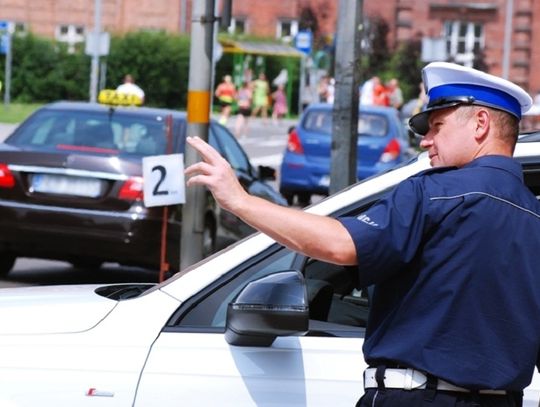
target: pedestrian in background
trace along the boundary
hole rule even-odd
[[[221,110],[220,112],[219,123],[223,125],[226,125],[231,114],[233,103],[235,102],[236,94],[236,88],[234,84],[230,75],[225,75],[222,80],[222,81],[217,87],[215,92],[215,96],[217,97]]]
[[[140,86],[137,85],[132,75],[130,74],[126,74],[123,79],[123,83],[116,88],[116,92],[121,94],[132,95],[136,96],[140,100],[140,104],[143,104],[145,99],[145,93]]]
[[[235,134],[237,138],[241,138],[247,135],[248,123],[249,117],[251,116],[252,94],[251,84],[248,82],[243,82],[241,87],[237,93],[237,97],[238,113],[236,117],[235,128]]]
[[[389,98],[389,105],[399,110],[402,106],[404,101],[402,91],[399,85],[398,79],[392,78],[387,84],[386,88],[388,92]]]
[[[269,96],[270,88],[265,74],[261,72],[256,80],[252,82],[253,96],[253,100],[252,117],[256,117],[260,114],[265,122],[268,116]]]
[[[540,203],[524,184],[521,165],[512,158],[518,135],[519,121],[532,104],[532,98],[517,85],[501,78],[455,64],[438,62],[429,64],[423,72],[429,102],[424,110],[410,119],[410,127],[423,137],[420,146],[428,152],[432,169],[410,177],[360,215],[335,219],[276,205],[248,194],[240,184],[230,164],[215,150],[200,138],[188,138],[187,142],[201,154],[203,161],[186,168],[187,185],[205,185],[223,208],[290,249],[327,262],[356,267],[359,287],[374,286],[363,349],[368,368],[364,373],[365,393],[356,406],[434,406],[521,406],[524,388],[530,384],[534,369],[540,367],[540,277],[537,254],[540,249]]]
[[[277,125],[280,121],[288,112],[288,108],[287,97],[284,89],[284,85],[280,83],[275,91],[271,95],[273,101],[272,116],[273,123]]]

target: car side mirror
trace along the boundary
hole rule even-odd
[[[226,323],[225,339],[229,344],[239,346],[270,346],[278,336],[301,335],[308,331],[309,325],[309,312],[306,287],[303,275],[298,271],[292,270],[272,274],[253,281],[247,284],[238,295],[235,300],[228,305]]]
[[[276,170],[273,168],[268,166],[260,165],[258,167],[259,180],[265,180],[274,181],[276,178]]]

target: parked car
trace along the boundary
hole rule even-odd
[[[313,194],[328,195],[330,176],[332,133],[332,114],[333,104],[312,104],[306,108],[301,117],[297,126],[291,130],[281,166],[279,190],[291,205],[296,196],[301,206],[308,205]],[[394,108],[377,106],[361,106],[358,122],[357,163],[357,179],[361,180],[390,168],[409,159],[411,155],[408,135],[400,120],[398,111]]]
[[[80,102],[56,102],[42,107],[21,124],[0,146],[0,274],[8,273],[18,256],[64,260],[80,267],[97,267],[105,261],[159,269],[162,220],[162,207],[145,207],[143,201],[142,157],[169,153],[180,153],[184,151],[187,124],[185,112],[151,108],[116,107]],[[266,182],[275,179],[275,171],[268,167],[253,168],[245,152],[229,131],[217,123],[211,122],[209,140],[231,164],[245,188],[251,192],[277,203],[286,205],[286,200]],[[216,242],[236,241],[254,230],[228,212],[220,210],[208,194],[203,236],[205,255],[215,251]],[[174,205],[168,212],[167,243],[167,260],[174,272],[179,268],[182,205]],[[167,119],[171,116],[170,141],[167,136]]]
[[[279,406],[302,407],[353,406],[362,392],[365,365],[362,352],[370,296],[356,292],[355,271],[349,267],[338,266],[301,255],[278,244],[266,235],[256,233],[157,285],[143,284],[83,285],[26,287],[0,289],[0,406],[28,407],[42,405],[59,407],[144,406],[212,406],[218,404],[243,407]],[[429,156],[424,153],[407,164],[360,182],[306,209],[312,213],[333,216],[359,214],[401,181],[429,167]],[[540,197],[540,142],[522,141],[516,147],[515,156],[522,163],[525,182]],[[524,391],[524,407],[538,407],[540,398],[540,374],[535,371],[533,381]]]

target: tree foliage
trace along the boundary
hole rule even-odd
[[[120,84],[125,74],[130,73],[145,92],[146,105],[183,109],[187,106],[190,43],[189,36],[157,32],[140,31],[112,37],[109,55],[100,59],[105,69],[104,88],[115,88]],[[14,36],[11,78],[11,100],[24,103],[35,102],[42,103],[57,100],[89,100],[91,58],[83,52],[83,46],[78,46],[74,52],[69,52],[65,44],[34,35]],[[388,23],[379,16],[368,16],[368,24],[364,24],[362,57],[358,64],[363,81],[376,74],[385,80],[395,77],[399,79],[406,98],[416,97],[420,80],[420,41],[412,41],[401,44],[395,51],[389,48],[387,39],[389,30]],[[266,56],[262,66],[270,82],[278,75],[281,69],[288,68],[293,86],[293,111],[298,95],[300,74],[298,60],[287,58]],[[310,29],[316,34],[319,28],[319,10],[304,8],[301,15],[302,28]],[[216,84],[223,75],[232,73],[234,68],[232,55],[224,54],[215,67]],[[333,52],[325,42],[315,42],[313,51]],[[4,81],[4,69],[0,69],[0,80]],[[3,68],[4,57],[0,55],[0,68]]]

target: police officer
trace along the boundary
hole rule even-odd
[[[410,119],[410,127],[422,136],[421,147],[428,151],[433,169],[405,180],[386,197],[358,217],[333,219],[278,206],[247,194],[240,185],[227,162],[214,150],[200,139],[189,139],[188,143],[202,155],[203,161],[187,168],[188,185],[206,185],[223,207],[283,244],[314,258],[345,265],[357,265],[360,283],[365,286],[375,285],[363,351],[369,367],[364,374],[365,392],[357,406],[510,406],[521,405],[523,389],[530,383],[540,350],[540,277],[536,257],[540,247],[540,204],[524,184],[520,165],[512,159],[521,115],[533,104],[530,96],[514,83],[476,70],[449,63],[431,63],[423,71],[423,79],[429,99],[426,109]]]

